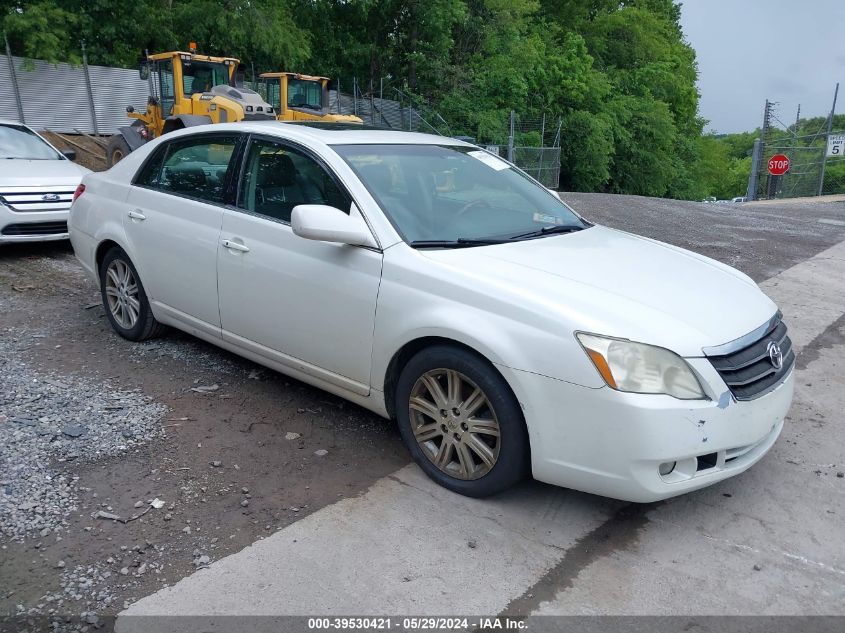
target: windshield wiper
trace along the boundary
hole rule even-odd
[[[587,227],[568,225],[569,226],[559,225],[554,226],[544,227],[541,229],[511,236],[509,240],[518,240],[536,237],[540,237],[551,234],[559,234],[575,232],[582,230]]]
[[[415,248],[456,248],[477,246],[499,244],[508,243],[512,239],[484,238],[480,239],[468,238],[458,238],[455,240],[418,240],[412,241],[408,244]]]

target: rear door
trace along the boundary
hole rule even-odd
[[[124,220],[130,255],[138,270],[150,299],[160,312],[210,333],[219,335],[220,321],[218,304],[216,262],[225,195],[233,170],[231,166],[240,134],[213,133],[176,139],[159,147],[140,170],[128,197],[128,213]]]

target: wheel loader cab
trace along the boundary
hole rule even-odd
[[[259,93],[276,109],[278,121],[305,120],[317,120],[329,122],[363,123],[358,116],[329,113],[329,78],[288,72],[261,73]]]
[[[275,109],[263,100],[257,92],[235,85],[236,70],[240,62],[235,58],[211,56],[196,54],[192,43],[191,52],[176,51],[149,55],[140,63],[140,77],[148,81],[150,93],[145,113],[136,112],[133,107],[127,107],[128,117],[135,120],[132,125],[119,128],[119,133],[110,138],[107,150],[107,164],[111,166],[147,141],[177,129],[198,125],[249,120],[275,119]]]
[[[164,122],[169,117],[183,115],[194,115],[207,116],[212,112],[206,104],[198,103],[194,96],[210,92],[217,86],[234,86],[234,76],[239,60],[232,58],[219,58],[176,51],[151,55],[145,61],[146,71],[141,74],[150,78],[151,96],[147,112],[153,120],[147,126],[153,138],[165,132]],[[210,101],[209,97],[198,101]]]

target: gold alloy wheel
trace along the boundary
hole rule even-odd
[[[427,371],[416,382],[411,391],[409,402],[411,429],[420,448],[429,460],[443,473],[462,480],[473,480],[484,476],[494,467],[498,458],[501,442],[499,421],[485,393],[467,377],[456,370],[439,368]]]

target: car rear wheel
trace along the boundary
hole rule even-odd
[[[106,314],[114,330],[123,337],[133,341],[141,341],[158,336],[164,331],[164,327],[153,316],[148,299],[135,267],[124,251],[114,246],[105,256],[100,266],[101,295]]]
[[[529,464],[529,447],[526,427],[520,406],[505,380],[488,361],[462,348],[447,346],[437,346],[421,351],[410,360],[401,372],[396,388],[396,415],[402,438],[415,460],[431,479],[449,489],[467,496],[484,497],[503,491],[526,476]]]

